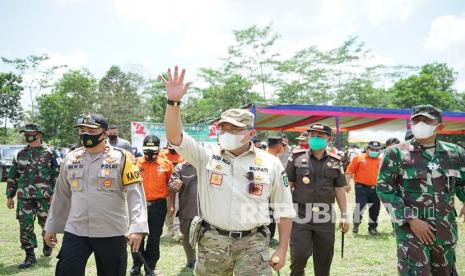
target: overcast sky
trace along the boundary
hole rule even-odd
[[[225,56],[227,47],[233,42],[232,29],[244,29],[254,24],[264,26],[272,22],[275,31],[282,35],[277,46],[283,55],[291,54],[297,49],[314,45],[324,48],[336,47],[349,36],[357,36],[375,56],[376,63],[420,65],[431,62],[446,62],[459,72],[458,88],[465,91],[465,1],[407,0],[337,0],[314,1],[310,0],[199,0],[181,1],[135,0],[1,0],[0,5],[0,56],[11,57],[24,57],[30,54],[48,53],[55,64],[67,64],[72,68],[86,67],[99,78],[113,63],[127,68],[138,67],[154,76],[168,67],[177,64],[189,69],[188,78],[195,79],[196,68],[220,65],[219,57]],[[0,66],[0,70],[5,70],[5,66]]]

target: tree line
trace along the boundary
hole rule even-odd
[[[332,49],[322,49],[314,44],[293,53],[281,53],[277,47],[281,36],[273,31],[272,24],[264,27],[254,26],[233,32],[235,40],[228,48],[227,56],[221,59],[221,65],[216,68],[206,67],[199,70],[202,86],[193,87],[183,106],[183,118],[186,123],[208,122],[217,117],[226,109],[241,107],[251,103],[290,104],[317,104],[393,108],[410,108],[418,104],[430,103],[444,110],[460,111],[465,104],[465,92],[454,89],[457,73],[445,63],[430,63],[419,67],[402,64],[386,66],[382,64],[368,65],[373,55],[357,37],[350,37]],[[12,59],[3,57],[2,62],[12,67],[10,72],[0,72],[0,116],[2,124],[0,139],[2,143],[22,142],[20,138],[8,125],[16,127],[25,122],[37,122],[45,128],[47,141],[59,145],[76,142],[76,133],[71,127],[80,113],[98,113],[104,115],[110,123],[119,126],[122,138],[130,138],[130,121],[141,121],[162,122],[166,104],[163,86],[156,76],[148,79],[138,72],[123,69],[115,65],[110,67],[103,77],[98,78],[86,69],[69,70],[58,77],[57,72],[67,65],[46,66],[49,57],[45,54]],[[24,92],[31,104],[25,111],[21,106],[20,99]]]

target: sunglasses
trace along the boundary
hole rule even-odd
[[[95,124],[100,125],[100,123],[96,121],[93,117],[89,115],[90,116],[80,116],[77,120],[77,124]]]
[[[254,183],[254,172],[252,171],[250,171],[246,173],[246,177],[249,182],[249,187],[248,185],[249,193],[250,194],[256,193],[257,189]]]

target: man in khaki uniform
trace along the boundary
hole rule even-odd
[[[202,146],[186,133],[182,133],[181,118],[179,104],[189,85],[184,83],[184,69],[179,77],[177,66],[173,75],[168,69],[168,80],[164,80],[168,102],[165,118],[165,124],[168,142],[175,146],[182,156],[197,169],[200,213],[205,222],[204,226],[206,231],[199,241],[196,268],[197,275],[254,275],[271,275],[271,267],[278,271],[284,264],[292,223],[295,212],[292,206],[291,196],[286,175],[279,159],[255,147],[250,140],[256,135],[253,129],[254,115],[248,111],[239,109],[232,109],[224,112],[218,124],[219,146],[208,148]],[[274,217],[279,220],[280,245],[273,255],[275,262],[272,263],[268,252],[269,232],[266,226],[270,223],[268,207],[270,200],[274,207]]]
[[[137,252],[143,235],[148,233],[146,202],[139,171],[136,165],[132,163],[130,153],[110,146],[105,141],[108,124],[103,116],[93,114],[79,118],[75,127],[79,127],[80,138],[84,147],[71,152],[67,155],[62,163],[60,172],[45,228],[45,241],[50,247],[55,247],[57,243],[56,233],[64,233],[62,246],[57,258],[56,275],[84,275],[87,261],[90,255],[94,252],[98,275],[125,275],[127,264],[126,239],[125,234],[129,232],[128,240],[133,252]],[[126,210],[126,202],[129,215],[129,219]]]

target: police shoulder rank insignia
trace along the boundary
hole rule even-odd
[[[263,163],[261,158],[257,157],[255,160],[255,165],[259,166],[263,165],[261,164]]]
[[[289,186],[289,182],[288,177],[285,171],[282,171],[281,173],[284,187],[288,187]]]
[[[221,186],[222,184],[223,179],[223,175],[220,173],[213,172],[211,175],[210,180],[210,184],[216,186]]]
[[[219,164],[216,164],[215,167],[216,170],[221,170],[222,168],[223,167]]]

